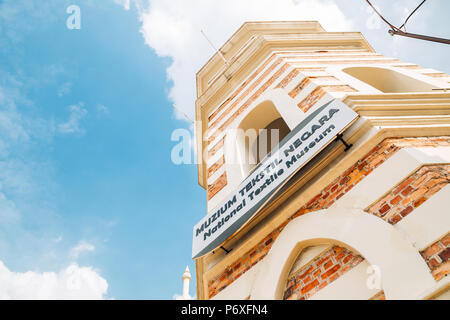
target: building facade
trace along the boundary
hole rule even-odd
[[[196,123],[199,184],[207,190],[207,216],[212,215],[226,198],[238,189],[267,152],[255,154],[252,146],[261,139],[258,135],[239,137],[239,132],[254,129],[259,133],[275,128],[281,140],[328,102],[338,100],[357,113],[358,118],[285,182],[270,200],[264,203],[249,220],[212,250],[196,258],[197,299],[449,299],[450,239],[450,78],[447,74],[377,54],[360,32],[327,32],[316,22],[246,22],[197,73]],[[269,151],[277,146],[269,144]]]

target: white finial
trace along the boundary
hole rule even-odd
[[[191,278],[191,274],[187,265],[186,268],[184,272],[182,277],[183,285],[182,298],[186,300],[192,299],[189,294],[189,286]]]

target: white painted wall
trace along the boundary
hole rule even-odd
[[[405,148],[399,151],[358,184],[329,209],[309,213],[292,220],[283,230],[264,259],[219,294],[216,298],[225,299],[239,299],[249,297],[253,299],[281,299],[284,291],[287,277],[300,251],[307,246],[316,245],[324,245],[324,240],[346,246],[365,257],[365,261],[314,295],[314,299],[338,297],[342,299],[368,299],[380,289],[369,290],[363,280],[370,276],[365,272],[369,264],[378,266],[382,274],[382,287],[387,299],[421,299],[445,286],[448,281],[444,279],[439,282],[435,281],[419,251],[443,236],[450,228],[448,209],[450,204],[450,186],[445,187],[400,222],[394,226],[375,216],[367,213],[363,210],[420,167],[427,164],[450,163],[450,146],[438,148]],[[345,290],[346,285],[353,290]]]

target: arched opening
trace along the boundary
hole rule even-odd
[[[428,267],[415,247],[395,228],[381,219],[367,213],[361,209],[355,209],[332,207],[327,209],[311,212],[297,217],[289,222],[278,236],[260,266],[251,291],[251,299],[257,300],[272,299],[283,299],[288,278],[295,263],[301,253],[306,247],[327,244],[342,246],[364,257],[367,264],[366,271],[362,262],[354,268],[362,267],[362,272],[349,271],[343,276],[347,278],[351,275],[361,280],[352,283],[358,284],[360,289],[369,289],[366,284],[374,279],[373,269],[367,269],[372,266],[378,268],[382,280],[381,285],[387,299],[415,299],[422,296],[426,288],[433,288],[436,282],[430,273]],[[324,298],[324,293],[331,297],[330,290],[336,290],[337,285],[347,284],[340,277],[310,297],[313,299]],[[342,295],[348,293],[356,293],[345,286],[335,295]],[[373,299],[379,290],[375,288],[374,292],[370,292],[365,296]],[[397,260],[402,263],[392,263]]]
[[[380,297],[384,295],[381,286],[381,278],[377,272],[376,267],[371,266],[362,256],[353,250],[341,244],[330,242],[325,242],[322,244],[317,244],[304,247],[300,252],[294,262],[287,277],[283,295],[283,299],[294,300],[325,299],[370,299],[374,297]],[[372,281],[366,281],[370,275]]]
[[[343,69],[343,71],[353,77],[367,84],[384,93],[394,93],[417,92],[426,92],[438,87],[406,75],[397,71],[391,69],[376,67],[350,67]]]
[[[278,146],[280,141],[290,132],[290,129],[274,105],[271,101],[265,101],[254,108],[240,123],[238,130],[236,145],[238,155],[241,169],[242,178],[247,177],[250,172],[264,159],[264,157]]]
[[[251,149],[253,156],[257,163],[261,162],[267,154],[275,148],[279,143],[290,131],[290,130],[285,121],[280,117],[272,122],[264,128],[260,130],[256,140],[253,145]]]

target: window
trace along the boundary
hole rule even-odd
[[[420,92],[432,91],[431,90],[438,87],[406,75],[397,71],[385,68],[373,67],[350,67],[343,69],[343,71],[353,77],[371,86],[384,93]]]

